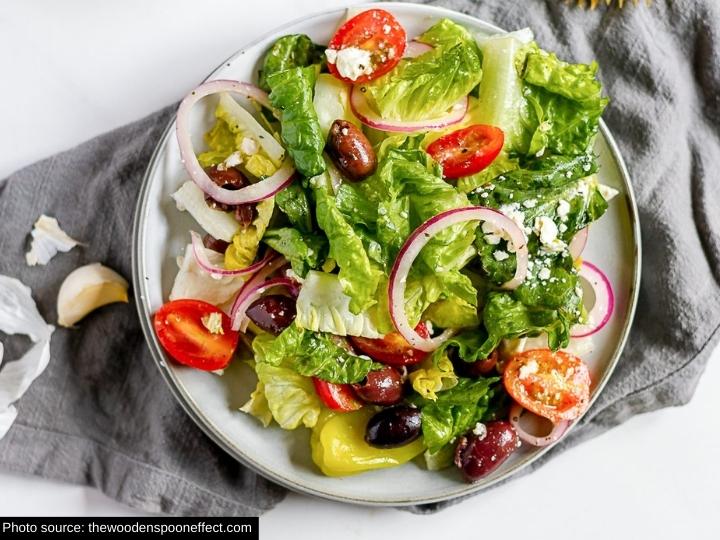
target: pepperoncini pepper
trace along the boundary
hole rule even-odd
[[[397,466],[407,462],[423,452],[425,447],[422,437],[402,447],[387,449],[376,448],[367,444],[364,438],[367,423],[375,411],[368,407],[352,412],[339,414],[329,411],[324,411],[313,430],[311,438],[312,459],[325,475],[334,477],[350,475],[371,470]]]

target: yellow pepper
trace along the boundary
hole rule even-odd
[[[425,447],[422,438],[400,447],[389,449],[383,449],[372,447],[365,442],[364,437],[367,423],[374,413],[372,409],[365,407],[357,411],[340,414],[325,410],[312,431],[311,441],[312,457],[315,463],[325,475],[335,477],[355,474],[372,470],[397,466],[405,463],[422,453]]]
[[[449,389],[456,385],[458,378],[454,371],[452,363],[448,357],[445,355],[434,364],[430,356],[420,364],[420,368],[414,371],[409,374],[409,379],[412,385],[413,389],[425,398],[433,401],[437,399],[436,392]]]

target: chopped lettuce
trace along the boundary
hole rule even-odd
[[[289,366],[302,376],[309,377],[316,377],[329,382],[341,384],[360,382],[375,365],[370,358],[355,355],[336,343],[330,335],[311,332],[293,323],[278,336],[259,335],[252,342],[258,369],[261,365],[268,364],[278,366],[283,364]]]
[[[351,88],[349,84],[328,73],[322,73],[317,76],[317,80],[315,86],[315,93],[313,103],[318,116],[318,120],[323,134],[326,138],[331,126],[336,119],[342,119],[353,123],[360,128],[362,125],[353,112],[349,102],[349,96]]]
[[[260,241],[264,234],[272,216],[275,204],[273,198],[268,198],[256,204],[257,216],[250,226],[240,230],[233,236],[231,245],[226,249],[225,256],[225,267],[232,270],[244,268],[252,264],[256,257]]]
[[[330,245],[329,256],[336,261],[339,268],[339,279],[344,292],[350,297],[350,309],[352,313],[359,314],[377,302],[375,297],[381,274],[377,267],[372,264],[361,239],[351,224],[337,207],[336,200],[332,193],[325,187],[320,187],[316,181],[314,191],[316,202],[316,216],[319,226],[326,234]]]
[[[493,387],[500,381],[499,377],[477,379],[459,378],[456,385],[449,389],[437,393],[436,400],[429,400],[417,395],[411,396],[411,401],[422,410],[422,430],[425,443],[430,453],[436,453],[458,436],[473,428],[476,423],[484,420],[490,408],[490,402],[495,392]]]
[[[239,410],[255,417],[262,423],[264,427],[268,427],[272,421],[273,417],[265,392],[265,384],[259,380],[255,389],[251,394],[249,399]],[[283,417],[283,419],[287,425],[287,417]]]
[[[254,411],[260,414],[261,422],[265,420],[261,395],[263,394],[272,417],[283,429],[291,430],[303,425],[307,427],[313,427],[317,422],[323,407],[314,387],[311,379],[299,374],[293,369],[281,362],[277,365],[262,362],[258,362],[255,367],[259,382],[256,390],[253,394],[257,393],[253,403],[246,405],[248,411]]]
[[[378,324],[374,321],[373,310],[368,310],[355,315],[350,310],[350,297],[344,293],[338,275],[314,271],[310,271],[303,282],[303,286],[297,299],[297,309],[296,324],[302,328],[316,332],[325,332],[341,336],[359,336],[373,339],[380,338],[385,334],[378,331]]]
[[[179,211],[187,211],[207,233],[218,239],[230,242],[239,230],[240,225],[231,213],[215,209],[209,207],[205,200],[205,193],[192,181],[187,181],[176,192],[171,195]]]
[[[275,42],[267,53],[264,59],[262,68],[259,74],[259,86],[269,92],[271,88],[268,84],[267,79],[269,76],[284,70],[297,67],[305,67],[317,63],[321,60],[323,48],[315,44],[307,35],[301,34],[294,34],[281,37]]]
[[[205,135],[205,141],[208,146],[208,150],[198,156],[199,163],[204,167],[224,162],[231,154],[236,154],[241,163],[241,167],[254,176],[259,177],[270,176],[284,160],[285,151],[278,141],[244,108],[227,93],[221,93],[215,112],[217,120],[215,126]]]
[[[397,120],[418,120],[441,116],[461,98],[469,94],[482,78],[481,56],[476,42],[467,30],[447,19],[442,19],[418,39],[434,46],[433,49],[415,58],[402,60],[392,71],[366,85],[366,97],[383,118]]]
[[[281,137],[294,161],[296,169],[304,176],[311,177],[322,173],[325,169],[325,163],[322,155],[325,142],[313,104],[313,89],[315,84],[316,70],[314,66],[296,67],[273,73],[266,78],[271,90],[269,98],[273,106],[281,112]]]
[[[283,228],[268,229],[263,236],[262,241],[279,253],[285,256],[290,262],[293,270],[297,275],[304,277],[310,269],[318,268],[323,260],[327,250],[327,242],[324,236],[312,233],[303,233],[293,228],[285,227]]]
[[[311,233],[313,225],[313,220],[308,197],[304,189],[298,182],[294,182],[289,186],[275,195],[275,199],[277,206],[287,217],[291,225],[295,227],[302,233]]]

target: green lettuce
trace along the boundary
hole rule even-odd
[[[263,242],[279,253],[283,255],[290,261],[293,271],[303,278],[310,269],[318,268],[327,253],[327,241],[324,236],[311,233],[303,233],[296,229],[289,227],[268,229],[262,238]]]
[[[424,399],[417,395],[411,396],[410,401],[421,409],[421,419],[424,441],[429,452],[433,454],[438,452],[457,437],[472,429],[479,422],[484,421],[491,412],[491,400],[496,392],[495,388],[500,379],[495,377],[474,379],[466,378],[459,378],[457,384],[449,389],[438,392],[436,401]]]
[[[267,418],[263,410],[264,406],[263,397],[274,420],[284,429],[291,430],[303,425],[307,427],[313,427],[317,422],[323,408],[315,390],[311,379],[299,374],[293,369],[281,362],[277,366],[269,363],[258,362],[255,367],[259,382],[251,402],[245,406],[250,413],[258,416],[263,423]]]
[[[259,86],[267,91],[272,90],[267,81],[269,76],[284,70],[297,67],[305,67],[317,63],[321,60],[323,50],[321,46],[314,44],[312,40],[307,35],[301,34],[285,35],[278,39],[273,45],[267,53],[264,59],[262,68],[259,74]]]
[[[259,335],[253,341],[253,350],[257,364],[256,370],[262,365],[285,366],[289,367],[299,374],[306,377],[314,377],[337,384],[355,383],[361,381],[373,368],[377,367],[369,357],[356,356],[336,343],[330,335],[311,332],[293,324],[276,337],[268,335]]]
[[[304,176],[311,177],[322,173],[325,169],[325,163],[322,155],[325,142],[313,104],[313,91],[316,75],[316,69],[312,66],[291,68],[268,75],[267,82],[271,90],[269,98],[273,106],[281,112],[280,120],[281,124],[281,137],[294,161],[296,169]]]
[[[397,67],[385,75],[366,85],[366,96],[383,118],[398,120],[414,120],[437,117],[443,114],[461,98],[469,94],[482,78],[481,55],[474,38],[466,29],[447,19],[442,19],[418,39],[434,46],[433,49],[415,58],[401,60]]]
[[[278,208],[286,215],[292,226],[296,227],[301,233],[309,233],[312,231],[313,221],[310,205],[307,194],[301,185],[297,182],[294,182],[289,186],[275,195],[275,201]]]

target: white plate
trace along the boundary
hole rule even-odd
[[[140,195],[134,224],[133,275],[139,313],[148,344],[162,374],[178,400],[198,425],[218,444],[234,457],[265,476],[294,490],[335,500],[362,504],[399,505],[426,503],[462,496],[484,488],[515,473],[547,451],[525,445],[496,471],[476,484],[465,484],[455,470],[429,472],[414,464],[342,478],[326,478],[314,466],[310,458],[309,430],[301,429],[290,432],[277,428],[265,429],[253,418],[237,411],[254,386],[254,378],[249,369],[239,364],[232,366],[223,377],[179,366],[169,361],[152,331],[151,316],[166,300],[177,272],[176,257],[182,254],[189,237],[188,230],[198,227],[188,215],[177,210],[170,195],[188,178],[180,162],[173,121],[165,131],[149,164]],[[609,377],[627,338],[636,302],[640,271],[640,240],[636,206],[625,166],[610,133],[603,124],[594,150],[599,156],[601,181],[621,191],[603,218],[594,225],[584,256],[604,270],[614,285],[616,296],[615,312],[608,325],[594,337],[594,350],[583,357],[590,366],[593,383],[591,399],[595,399]],[[212,73],[207,79],[255,80],[258,66],[266,50],[279,36],[292,33],[306,33],[317,43],[326,43],[345,14],[343,9],[310,16],[275,30],[265,38],[239,51]],[[462,14],[431,6],[392,3],[371,5],[390,10],[405,27],[409,36],[417,35],[441,17],[447,17],[475,31],[491,34],[502,32],[497,27]],[[199,145],[201,134],[211,126],[213,108],[201,102],[193,120],[193,131]]]

